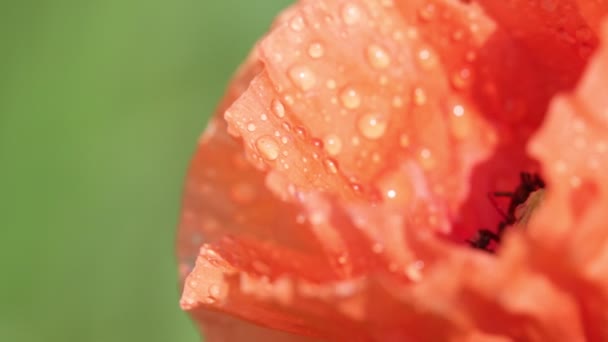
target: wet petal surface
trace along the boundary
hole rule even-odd
[[[290,339],[294,333],[305,339],[361,340],[532,341],[575,341],[608,339],[603,328],[608,286],[602,276],[606,263],[602,176],[606,139],[606,50],[601,48],[574,93],[551,100],[558,92],[574,87],[600,34],[597,12],[605,9],[604,3],[559,5],[552,9],[517,2],[469,4],[460,1],[440,0],[398,2],[362,0],[304,1],[284,12],[241,69],[201,141],[187,180],[179,238],[179,257],[184,288],[181,304],[204,326],[210,339],[220,338],[224,326],[236,341],[248,332],[274,340]],[[496,257],[468,249],[462,242],[482,227],[494,227],[499,217],[486,198],[487,192],[515,188],[519,170],[537,171],[542,168],[548,184],[546,199],[527,227],[507,234]],[[287,333],[277,333],[221,316],[219,312]],[[519,26],[511,6],[517,6],[527,21]],[[589,44],[589,53],[573,52],[572,44]],[[562,39],[573,32],[580,34],[575,43]]]

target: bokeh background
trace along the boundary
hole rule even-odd
[[[287,0],[171,0],[76,0],[32,1],[2,1],[0,13],[0,341],[173,341],[200,341],[195,328],[178,306],[177,272],[174,257],[174,239],[184,175],[197,140],[231,76],[257,38],[265,32],[277,12],[292,2]]]

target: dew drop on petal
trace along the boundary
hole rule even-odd
[[[256,142],[256,147],[260,154],[266,159],[270,161],[276,160],[279,155],[279,147],[275,140],[270,136],[263,136],[258,138]]]
[[[335,80],[331,79],[329,79],[326,81],[326,85],[328,89],[335,89],[337,85]]]
[[[275,99],[276,100],[273,100],[271,104],[272,110],[275,115],[280,118],[283,118],[285,115],[285,109],[283,104],[279,100]]]
[[[370,64],[373,68],[378,69],[384,69],[388,67],[391,62],[391,58],[389,54],[385,49],[378,45],[372,43],[367,49],[367,57]]]
[[[247,130],[250,132],[254,132],[256,129],[256,125],[253,123],[249,123],[247,126]]]
[[[317,148],[323,148],[323,141],[317,138],[312,138],[311,141],[312,145],[316,147]]]
[[[289,71],[289,75],[292,81],[300,90],[305,91],[312,89],[316,83],[316,77],[313,71],[306,66],[293,66]]]
[[[328,153],[330,155],[335,156],[339,154],[341,152],[342,148],[342,142],[340,138],[338,136],[331,134],[332,135],[327,135],[324,139],[324,143],[325,149]]]
[[[216,284],[212,284],[214,285],[210,285],[208,289],[208,294],[210,298],[215,299],[219,297],[221,292],[220,286]]]
[[[377,113],[368,113],[368,114],[361,116],[358,122],[358,128],[361,134],[365,137],[369,139],[377,139],[383,136],[385,132],[387,127],[387,123],[383,116]]]
[[[455,105],[452,110],[453,115],[460,117],[464,115],[465,110],[463,106],[461,105]]]
[[[330,158],[326,158],[324,162],[325,169],[330,173],[333,174],[337,174],[338,172],[338,166],[336,161]]]
[[[359,107],[361,103],[361,97],[358,92],[357,90],[352,87],[345,87],[340,93],[340,100],[344,107],[348,108],[349,109],[354,109]]]
[[[296,126],[295,129],[296,134],[302,139],[305,139],[307,137],[307,133],[305,128],[301,126]]]
[[[455,90],[461,90],[469,86],[469,85],[471,81],[471,73],[470,69],[466,68],[463,68],[452,74],[451,79],[451,83]]]
[[[466,113],[464,106],[460,105],[455,105],[452,109],[452,114],[450,117],[450,126],[451,132],[454,137],[458,139],[464,139],[469,136],[472,129],[470,119]]]
[[[424,262],[419,260],[418,261],[411,263],[405,270],[406,275],[413,281],[418,282],[418,281],[422,280],[422,270],[424,267]]]
[[[305,26],[305,24],[303,19],[301,16],[297,16],[291,19],[289,25],[291,29],[297,32],[298,32],[302,31]]]
[[[437,59],[433,51],[427,48],[423,48],[418,51],[417,57],[418,63],[422,68],[423,68],[428,70],[434,67],[437,63]]]
[[[353,183],[355,182],[351,183],[350,182],[350,186],[352,190],[359,193],[362,192],[362,188],[361,184],[357,183]]]
[[[413,91],[413,100],[416,105],[421,106],[425,104],[427,100],[427,96],[426,93],[423,88],[419,87],[415,87]]]
[[[310,57],[315,59],[320,58],[324,55],[324,48],[322,44],[317,42],[315,42],[310,45],[308,49],[308,53]]]
[[[419,156],[419,161],[422,167],[427,170],[432,169],[435,165],[435,160],[433,155],[431,151],[427,148],[424,148],[420,151]]]
[[[284,98],[285,102],[289,105],[293,105],[295,103],[295,99],[290,95],[288,94],[284,96]]]
[[[343,6],[341,13],[342,19],[346,25],[353,25],[357,23],[362,18],[362,14],[361,10],[356,4],[348,3]]]

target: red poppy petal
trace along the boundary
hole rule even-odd
[[[350,308],[342,308],[335,303],[342,297],[348,296],[357,289],[356,280],[342,281],[328,279],[327,264],[315,263],[314,258],[296,254],[274,246],[268,246],[259,241],[247,241],[235,239],[225,239],[214,246],[203,246],[195,267],[191,274],[187,277],[181,302],[182,308],[191,311],[194,316],[203,315],[205,310],[220,310],[225,313],[265,326],[306,336],[320,337],[327,336],[345,337],[351,335],[357,325],[348,316]],[[328,320],[335,324],[328,325]]]
[[[544,1],[529,1],[525,0],[505,1],[481,0],[480,2],[489,14],[518,41],[523,44],[533,58],[541,65],[548,68],[547,72],[559,73],[556,82],[565,87],[572,86],[577,79],[585,65],[587,59],[597,45],[597,37],[593,29],[594,23],[589,23],[583,15],[595,12],[590,20],[597,21],[597,15],[608,13],[608,4],[604,1],[580,1],[576,0],[556,1],[552,0]]]
[[[228,135],[226,122],[219,116],[211,120],[199,143],[198,149],[191,164],[184,192],[182,214],[178,236],[178,256],[181,264],[182,278],[189,272],[203,242],[213,242],[228,234],[242,234],[260,239],[268,239],[297,251],[309,253],[313,255],[323,252],[318,240],[308,229],[301,229],[302,224],[298,218],[302,209],[278,199],[268,186],[272,182],[265,173],[256,170],[247,162],[241,142]],[[261,71],[261,65],[254,54],[241,69],[231,84],[226,96],[219,108],[220,113],[239,96],[243,93],[253,77]]]
[[[253,341],[290,342],[309,342],[318,341],[318,339],[290,334],[282,331],[267,328],[236,318],[222,314],[211,312],[199,311],[195,317],[196,321],[203,322],[204,326],[205,336],[204,341],[211,342],[230,342]]]
[[[337,193],[341,197],[353,197],[362,192],[369,199],[394,201],[390,174],[410,172],[410,179],[426,178],[428,195],[402,192],[397,200],[408,204],[408,196],[442,198],[446,207],[434,209],[439,222],[454,214],[469,190],[465,181],[476,162],[487,156],[496,137],[479,111],[471,102],[477,98],[478,87],[471,87],[477,51],[494,28],[479,9],[451,1],[434,1],[444,20],[433,23],[418,15],[422,2],[394,11],[390,2],[380,4],[375,1],[331,1],[304,3],[291,12],[292,17],[269,34],[260,45],[260,54],[267,70],[256,78],[249,89],[225,114],[234,134],[243,137],[250,159],[261,169],[271,168],[274,174],[282,176],[284,184],[303,191],[314,189]],[[480,227],[473,214],[461,221],[469,227]],[[409,212],[409,216],[427,217],[429,209],[421,205],[419,214]],[[442,39],[447,31],[457,32],[451,40]],[[500,89],[513,88],[511,83],[502,82]],[[514,67],[523,70],[521,59],[517,59]],[[495,55],[485,54],[482,60],[486,62]]]
[[[531,151],[542,160],[548,186],[546,198],[530,227],[531,243],[534,253],[533,262],[541,269],[551,275],[556,283],[570,291],[579,302],[581,314],[585,319],[587,333],[586,340],[599,341],[608,339],[605,323],[608,319],[608,315],[605,309],[608,305],[608,233],[605,225],[608,220],[608,185],[605,171],[608,166],[608,101],[606,96],[608,73],[608,21],[604,21],[603,44],[591,61],[577,89],[571,94],[558,97],[552,104],[550,114],[530,147]]]
[[[584,0],[577,0],[576,3],[582,16],[595,35],[599,36],[600,28],[600,24],[602,19],[608,12],[608,0],[596,0],[592,1]],[[587,33],[583,31],[578,33],[584,35]]]
[[[182,306],[200,320],[217,320],[205,310],[222,312],[269,327],[308,336],[346,340],[359,339],[499,340],[506,335],[509,339],[539,341],[601,336],[601,326],[582,321],[577,304],[587,318],[606,306],[605,285],[598,278],[605,258],[600,249],[605,241],[595,225],[580,221],[581,230],[570,238],[569,227],[592,214],[590,223],[606,219],[589,203],[601,202],[602,187],[593,174],[574,169],[582,184],[574,191],[557,188],[557,181],[570,184],[572,178],[554,173],[549,176],[550,191],[562,194],[546,201],[553,213],[572,208],[572,219],[556,222],[557,214],[531,225],[532,250],[525,248],[523,234],[509,236],[499,259],[451,246],[432,238],[437,230],[461,239],[497,217],[487,213],[488,206],[479,208],[489,190],[511,189],[518,171],[537,167],[524,151],[528,139],[541,122],[551,96],[577,79],[585,58],[561,65],[558,57],[547,58],[533,43],[546,36],[549,50],[560,54],[564,45],[526,25],[517,36],[511,18],[490,5],[486,7],[506,29],[498,28],[477,7],[450,0],[400,2],[363,0],[303,1],[284,13],[236,78],[219,113],[224,113],[228,125],[216,117],[201,142],[188,178],[179,241],[185,283]],[[535,152],[547,166],[556,163],[554,151],[544,150],[581,114],[580,104],[598,109],[607,107],[586,94],[601,89],[601,78],[588,77],[574,99],[556,105],[539,138]],[[562,245],[579,246],[598,236],[584,253],[571,248],[572,262],[557,270],[550,261]],[[600,292],[599,306],[583,293],[574,299],[565,293],[582,289]],[[598,127],[591,127],[587,148],[600,146]],[[530,21],[551,22],[555,17],[529,12]],[[586,120],[603,122],[597,111]],[[556,226],[553,239],[541,237]],[[564,78],[546,70],[564,70]],[[569,153],[569,158],[584,158],[580,154]]]
[[[432,269],[422,271],[424,280],[413,286],[405,287],[401,284],[384,285],[382,290],[376,289],[369,319],[380,328],[374,330],[380,337],[376,340],[387,340],[391,334],[400,338],[410,337],[414,340],[429,341],[465,340],[484,337],[489,339],[501,337],[516,341],[581,341],[582,326],[575,301],[545,277],[536,273],[534,269],[527,265],[527,256],[522,248],[513,249],[498,259],[479,255],[466,255],[455,251],[447,252],[444,245],[442,262]],[[560,322],[570,322],[561,326]]]

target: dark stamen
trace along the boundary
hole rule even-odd
[[[489,246],[492,241],[496,243],[500,242],[501,237],[505,229],[517,222],[516,211],[518,207],[526,202],[531,193],[544,188],[545,184],[538,174],[523,172],[520,175],[520,183],[513,192],[507,192],[501,191],[490,193],[488,197],[496,209],[503,218],[498,224],[496,232],[485,229],[480,229],[474,239],[466,241],[473,247],[491,252]],[[510,197],[508,209],[506,213],[500,209],[495,200],[495,197]]]

